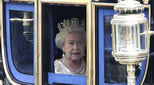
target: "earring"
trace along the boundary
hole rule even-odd
[[[63,51],[62,57],[66,56],[65,55]]]
[[[64,48],[62,46],[62,50],[63,52],[62,57],[66,56],[65,55]]]

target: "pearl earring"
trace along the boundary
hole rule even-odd
[[[62,50],[63,52],[62,57],[64,57],[65,56],[64,49],[63,47]]]
[[[66,56],[65,55],[63,51],[62,57]]]

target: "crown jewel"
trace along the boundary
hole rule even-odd
[[[59,31],[63,31],[66,27],[71,26],[80,26],[85,27],[85,21],[83,20],[81,21],[77,18],[73,18],[69,19],[66,19],[68,20],[64,19],[63,22],[58,23],[58,27]]]

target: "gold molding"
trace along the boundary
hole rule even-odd
[[[42,78],[43,74],[42,76],[43,73],[42,72],[42,16],[41,18],[42,14],[42,4],[43,3],[39,2],[39,0],[35,0],[35,85],[43,85]]]
[[[140,85],[143,85],[145,79],[147,74],[149,64],[149,60],[150,50],[150,35],[148,35],[148,41],[149,53],[148,53],[146,66],[144,75],[143,80],[142,80]],[[149,15],[148,20],[149,18],[148,24],[148,28],[146,29],[150,31],[151,25],[150,26],[151,22],[151,5],[144,5],[146,9],[147,7],[149,10],[148,9],[149,14],[148,17]]]
[[[72,3],[85,2],[89,2],[89,0],[39,0],[42,2],[67,2]]]
[[[35,53],[34,51],[35,55],[35,59],[34,57],[35,61],[34,59],[35,63],[35,85],[39,85],[39,66],[38,62],[39,62],[38,56],[38,52],[36,51],[38,51],[38,47],[36,46],[38,46],[37,39],[38,41],[37,37],[38,33],[38,28],[37,30],[38,26],[38,0],[35,0],[34,4],[35,10]]]
[[[14,2],[16,1],[23,2],[34,2],[34,0],[9,0]]]
[[[92,51],[93,49],[92,53],[93,52],[92,58],[93,56],[93,71],[94,69],[93,74],[93,85],[96,85],[96,35],[95,37],[96,33],[96,27],[95,29],[96,25],[95,27],[96,22],[95,15],[96,17],[95,12],[95,7],[92,3],[92,29],[93,35],[92,36],[93,42],[93,46],[92,44],[93,48]]]
[[[93,4],[95,7],[98,6],[105,6],[112,7],[117,3],[105,3],[93,2]]]
[[[51,0],[40,0],[41,3],[46,3],[59,4],[64,4],[77,5],[85,5],[89,2],[81,2],[77,1],[75,2],[67,1],[63,1]]]
[[[43,17],[39,17],[42,15],[42,4],[45,3],[63,4],[79,5],[85,5],[87,10],[86,17],[87,15],[86,19],[87,17],[87,36],[88,34],[87,41],[88,41],[87,48],[87,60],[89,64],[86,65],[88,65],[87,68],[88,69],[87,76],[87,81],[88,85],[95,85],[95,82],[92,81],[95,81],[94,72],[95,72],[94,70],[96,69],[92,69],[94,68],[92,67],[96,65],[93,63],[93,59],[91,59],[95,56],[92,56],[94,51],[92,49],[93,47],[91,46],[93,46],[91,42],[93,42],[91,38],[92,37],[91,33],[92,35],[92,24],[91,26],[92,22],[92,2],[90,2],[92,0],[89,0],[89,2],[79,2],[82,0],[77,1],[75,0],[73,2],[69,2],[72,0],[62,0],[64,1],[58,0],[41,0],[38,2],[36,3],[39,3],[39,10],[37,11],[39,14],[37,18],[40,18],[38,19],[39,23],[38,21],[39,24],[37,28],[38,29],[40,29],[37,31],[40,31],[39,34],[41,36],[39,36],[37,41],[40,41],[37,43],[40,43],[42,39],[41,35],[42,33],[41,34],[42,25],[41,18]],[[38,74],[40,75],[36,77],[40,77],[36,79],[35,83],[38,83],[34,85],[42,85],[42,71],[40,67],[42,67],[41,64],[42,63],[41,59],[42,61],[41,46],[42,48],[41,44],[38,44],[38,46],[37,50],[41,50],[39,51],[40,53],[41,54],[37,53],[40,57],[38,58],[40,59],[36,59],[40,62],[38,69],[37,67],[37,71],[41,72],[40,73],[36,73],[37,76]]]
[[[93,34],[92,29],[93,31],[92,24],[92,12],[93,14],[92,9],[92,4],[91,0],[89,0],[88,4],[87,5],[87,10],[86,14],[87,12],[86,18],[87,16],[87,22],[86,20],[87,24],[87,35],[86,33],[87,37],[87,67],[88,69],[87,74],[88,72],[87,77],[87,84],[90,85],[95,85],[95,81],[94,77],[95,75],[94,76],[95,68],[94,70],[95,63],[94,65],[93,58],[96,56],[93,56],[94,52],[93,54],[94,51],[93,50],[94,46],[93,48],[93,43],[94,39],[93,38]]]

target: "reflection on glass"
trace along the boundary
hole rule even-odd
[[[23,33],[27,41],[33,42],[33,25],[31,25],[33,22],[32,23],[33,19],[28,19],[31,18],[32,18],[30,13],[26,12],[24,12],[23,23],[24,28]]]
[[[11,35],[10,33],[11,41],[11,50],[12,54],[13,62],[17,70],[20,72],[28,74],[33,74],[33,13],[31,12],[16,11],[12,10],[11,12],[10,10],[10,31]]]
[[[111,26],[110,22],[112,18],[113,17],[109,15],[105,15],[107,16],[104,16],[104,54],[105,60],[104,58],[105,68],[105,74],[104,72],[105,76],[105,83],[109,83],[116,84],[121,83],[119,84],[128,82],[126,80],[127,75],[126,74],[126,66],[120,64],[114,60],[114,58],[111,53],[112,53],[112,41],[111,32],[112,34],[111,30]],[[122,35],[121,38],[123,38]]]
[[[112,45],[111,26],[110,22],[112,18],[112,16],[111,16],[107,15],[109,16],[104,16],[104,46],[105,68],[105,83],[120,84],[126,84],[127,82],[127,75],[126,66],[118,63],[119,62],[116,62],[114,58],[111,53],[112,53]],[[119,34],[115,34],[116,40],[115,39],[116,43],[117,41],[116,46],[119,48],[114,50],[120,50],[122,52],[126,52],[132,48],[133,46],[133,49],[131,49],[132,52],[137,51],[140,49],[146,48],[145,43],[147,42],[143,42],[145,38],[146,38],[144,33],[143,30],[144,29],[139,30],[138,26],[142,27],[145,25],[137,25],[139,26],[134,25],[136,26],[132,26],[129,28],[130,27],[125,28],[125,30],[122,29],[126,26],[120,26],[118,27],[120,28],[115,30],[119,32]],[[136,78],[138,77],[141,71],[139,67],[141,66],[137,65],[134,67],[136,68],[136,72],[135,74]],[[139,38],[141,38],[141,41],[138,41]],[[138,36],[137,33],[137,32],[140,32]],[[132,39],[130,42],[131,37]],[[129,34],[130,32],[131,34],[131,35]],[[135,46],[135,50],[134,48]],[[139,44],[140,43],[142,44]]]
[[[146,45],[147,41],[143,41],[148,38],[146,38],[146,32],[148,31],[144,31],[143,33],[143,29],[139,29],[144,27],[141,25],[128,25],[130,26],[123,25],[125,26],[119,25],[118,29],[117,27],[116,30],[118,33],[117,35],[116,33],[116,40],[117,42],[115,46],[117,54],[127,54],[125,53],[132,54],[138,54],[143,52],[144,54],[144,50],[145,52],[147,51],[147,47]],[[144,49],[145,47],[145,50]]]

